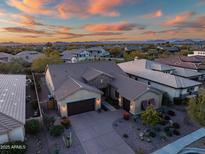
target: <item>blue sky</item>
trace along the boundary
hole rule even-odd
[[[0,41],[35,42],[60,41],[92,41],[115,40],[136,40],[159,39],[165,39],[178,38],[182,39],[193,38],[201,39],[205,38],[205,0],[110,0],[112,1],[104,0],[6,0],[0,3]]]

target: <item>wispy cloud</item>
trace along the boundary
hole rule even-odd
[[[117,23],[108,23],[110,24],[106,23],[90,24],[85,25],[84,28],[85,30],[93,32],[98,32],[113,31],[128,31],[136,29],[144,29],[145,27],[146,26],[135,24],[136,23],[123,22],[119,22]]]
[[[187,12],[183,13],[174,17],[175,18],[171,18],[161,24],[164,26],[176,26],[176,25],[184,22],[188,20],[189,19],[191,19],[189,18],[195,15],[195,13],[193,12]]]
[[[46,5],[47,4],[53,0],[48,1],[50,0],[8,0],[7,3],[9,5],[16,8],[17,9],[23,12],[30,14],[42,14],[47,15],[52,13],[52,10],[48,8],[45,7]]]
[[[118,7],[127,2],[129,2],[129,0],[113,0],[111,1],[105,0],[59,0],[61,1],[55,0],[7,0],[7,4],[25,13],[30,14],[52,15],[56,15],[64,19],[77,16],[78,17],[86,17],[98,15],[105,16],[117,16],[120,14],[117,10],[117,6]],[[46,7],[50,4],[51,4],[55,5],[52,8]]]
[[[163,16],[163,14],[161,10],[157,10],[157,11],[149,13],[150,14],[143,15],[143,18],[157,18]]]

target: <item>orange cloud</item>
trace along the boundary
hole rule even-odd
[[[15,22],[25,26],[43,26],[43,24],[39,22],[36,21],[35,17],[27,15],[17,14],[11,14],[10,16],[13,20],[17,21]]]
[[[7,4],[18,9],[22,11],[23,12],[30,14],[42,14],[46,15],[51,14],[52,11],[46,8],[45,7],[46,4],[50,2],[49,0],[8,0]]]
[[[193,12],[187,12],[185,13],[184,13],[180,15],[176,16],[172,19],[167,20],[167,21],[161,24],[164,26],[176,26],[176,25],[184,22],[188,20],[186,19],[190,19],[188,18],[191,17],[196,14]]]
[[[94,14],[94,15],[98,14],[106,16],[118,16],[119,14],[120,13],[115,10],[112,10],[116,7],[122,4],[123,2],[123,0],[114,0],[110,1],[106,0],[90,0],[90,5],[88,9],[88,10],[90,14]]]
[[[136,28],[140,29],[144,29],[144,26],[135,24],[133,23],[124,22],[120,22],[118,23],[114,23],[106,24],[108,23],[96,24],[89,24],[84,26],[84,27],[87,31],[96,32],[114,31],[128,31],[132,30]]]
[[[109,16],[118,16],[119,14],[119,12],[115,8],[121,5],[126,1],[124,0],[114,0],[110,1],[106,0],[80,0],[76,1],[70,0],[64,0],[62,4],[61,2],[57,7],[58,14],[61,18],[66,19],[74,16],[85,17],[96,15]]]
[[[157,10],[157,11],[147,14],[142,17],[146,18],[157,18],[162,16],[163,14],[161,10]]]

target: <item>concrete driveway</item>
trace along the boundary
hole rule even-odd
[[[127,145],[115,131],[112,127],[113,121],[121,117],[123,112],[122,110],[119,110],[115,111],[110,111],[99,113],[95,111],[85,113],[76,115],[70,117],[72,125],[86,153],[87,154],[134,154],[134,153],[131,148]]]

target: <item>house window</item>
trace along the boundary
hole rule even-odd
[[[150,81],[148,81],[148,85],[151,85]]]
[[[194,91],[194,87],[191,87],[187,89],[187,92],[193,92]]]

